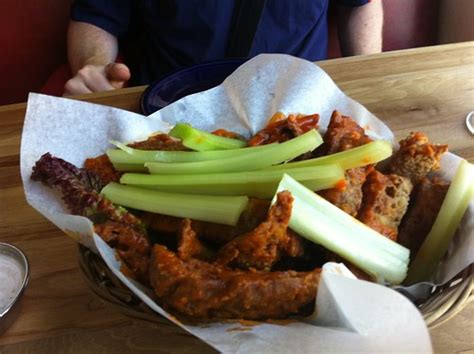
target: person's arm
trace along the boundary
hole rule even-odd
[[[110,90],[122,87],[126,81],[130,80],[130,72],[127,66],[123,64],[115,64],[118,50],[118,43],[116,37],[104,30],[91,24],[83,22],[70,21],[68,33],[68,56],[69,62],[73,76],[65,85],[65,95],[88,93],[92,92]]]
[[[339,39],[342,56],[348,56],[378,53],[382,51],[382,37],[383,13],[382,0],[372,0],[366,5],[353,7],[337,5],[337,19]]]

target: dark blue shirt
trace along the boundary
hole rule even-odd
[[[225,53],[230,33],[235,1],[229,0],[76,0],[72,8],[71,18],[76,21],[87,22],[103,29],[120,39],[126,37],[128,42],[133,44],[126,47],[125,54],[131,55],[127,62],[131,69],[135,84],[143,84],[159,78],[168,72],[201,62],[225,58]],[[260,53],[286,53],[313,61],[325,59],[327,51],[327,13],[329,0],[267,0],[257,27],[249,55],[251,57]],[[358,6],[366,4],[369,0],[336,0],[341,4],[347,6]]]

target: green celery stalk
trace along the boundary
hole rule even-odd
[[[322,139],[319,133],[314,129],[297,137],[282,143],[273,145],[271,148],[255,151],[247,154],[225,159],[182,163],[151,162],[144,164],[152,174],[197,174],[218,173],[238,171],[246,171],[257,170],[295,158],[306,152],[313,150],[322,143]]]
[[[458,168],[433,225],[430,231],[410,266],[407,278],[405,282],[408,285],[429,279],[446,252],[460,222],[470,203],[474,196],[474,165],[470,164],[466,160],[462,160]]]
[[[278,171],[256,171],[192,175],[151,175],[145,174],[127,173],[122,176],[120,182],[124,184],[134,185],[163,191],[199,194],[222,195],[245,195],[263,198],[271,198],[275,191],[281,178],[285,172],[305,185],[313,190],[319,190],[333,187],[344,178],[344,172],[340,166],[336,165],[325,165],[319,166]]]
[[[226,150],[202,151],[203,152],[191,151],[173,151],[145,150],[135,149],[115,141],[110,142],[120,148],[118,149],[107,149],[107,155],[113,164],[138,164],[143,166],[145,162],[195,162],[230,158],[243,155],[257,151],[270,149],[279,143],[276,143],[252,147],[247,147],[238,149]]]
[[[107,198],[114,203],[130,208],[173,216],[205,221],[236,226],[241,213],[246,207],[248,202],[248,198],[243,196],[223,196],[191,195],[154,191],[128,186],[121,185],[113,182],[103,188],[101,192]]]
[[[280,182],[277,191],[289,190],[294,198],[292,213],[289,224],[290,228],[302,236],[313,242],[320,244],[329,250],[339,255],[366,272],[372,275],[380,282],[386,281],[395,284],[401,283],[406,275],[409,258],[409,250],[383,236],[341,210],[299,183],[286,174]]]
[[[191,149],[198,151],[221,150],[242,148],[248,144],[246,142],[241,140],[218,136],[192,127],[188,124],[180,124],[175,124],[175,126],[169,133],[170,136],[181,139],[183,143],[183,145]]]
[[[349,150],[317,158],[305,160],[304,161],[292,162],[282,165],[276,165],[269,168],[272,169],[281,169],[314,166],[328,164],[340,164],[343,169],[345,170],[379,162],[391,156],[392,154],[392,147],[389,141],[377,140]]]
[[[144,164],[123,163],[122,163],[112,163],[115,169],[115,170],[123,172],[147,172],[147,170]]]

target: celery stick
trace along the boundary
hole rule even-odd
[[[247,147],[238,149],[207,151],[200,152],[194,151],[171,151],[149,150],[143,150],[131,148],[123,144],[116,142],[111,142],[121,149],[107,149],[107,155],[113,164],[138,164],[142,165],[147,162],[195,162],[222,159],[230,158],[247,154],[252,152],[270,149],[279,143],[276,143],[252,147]]]
[[[135,149],[126,145],[126,144],[120,142],[115,140],[110,140],[109,142],[117,147],[121,150],[129,154],[133,154]],[[139,150],[142,151],[149,151],[147,150]]]
[[[290,220],[290,227],[299,234],[311,241],[320,244],[339,255],[373,276],[380,282],[387,281],[393,284],[399,284],[405,278],[409,259],[409,250],[381,235],[341,210],[302,185],[286,174],[278,186],[278,191],[287,190],[291,192],[294,198],[292,214]]]
[[[428,280],[435,270],[437,266],[448,249],[451,240],[465,212],[474,196],[474,165],[470,164],[465,160],[462,160],[458,168],[430,232],[427,236],[410,266],[407,278],[405,284],[410,285],[421,281]]]
[[[271,166],[270,169],[283,169],[295,167],[305,167],[329,164],[340,164],[343,169],[345,170],[379,162],[391,156],[392,154],[392,147],[389,141],[377,140],[349,150],[317,158],[305,160],[304,161],[292,162],[282,165]]]
[[[141,156],[125,152],[125,151],[117,149],[106,149],[106,153],[110,161],[114,164],[142,164],[142,165],[146,162],[155,160],[151,153],[149,157],[144,161],[143,155],[146,154],[141,155]]]
[[[217,173],[239,171],[247,171],[256,170],[296,158],[302,154],[313,150],[322,143],[322,139],[319,133],[314,129],[304,134],[292,139],[264,150],[260,150],[250,153],[226,159],[196,162],[180,163],[152,162],[144,164],[152,174],[198,174]]]
[[[246,208],[248,201],[248,197],[238,196],[229,197],[223,196],[191,195],[154,191],[122,185],[111,182],[100,191],[113,203],[132,208],[167,215],[230,225],[236,225],[242,211]]]
[[[153,175],[129,173],[124,174],[120,181],[121,183],[170,192],[177,192],[199,194],[226,195],[245,195],[263,198],[271,198],[273,195],[280,180],[285,172],[305,185],[313,190],[319,190],[333,187],[344,178],[344,172],[340,166],[336,165],[325,165],[319,166],[278,171],[256,171],[213,174],[187,175]]]
[[[247,145],[246,142],[241,140],[218,136],[192,127],[188,124],[176,124],[174,128],[169,133],[170,136],[181,139],[184,146],[197,151],[220,150],[241,148]]]
[[[124,163],[112,163],[114,167],[117,171],[126,172],[147,172],[147,170],[143,163],[142,164]]]

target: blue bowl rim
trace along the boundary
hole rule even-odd
[[[219,60],[207,61],[190,66],[179,69],[165,75],[161,78],[150,83],[146,88],[141,96],[140,101],[140,109],[142,114],[149,115],[155,112],[150,112],[146,107],[149,104],[145,102],[148,98],[151,93],[155,88],[159,84],[167,81],[174,77],[183,75],[190,71],[194,71],[197,68],[207,68],[211,66],[216,66],[233,64],[239,64],[236,68],[246,62],[248,59],[236,59],[223,59]]]

